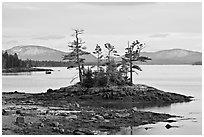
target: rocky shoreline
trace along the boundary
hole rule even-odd
[[[136,108],[144,107],[149,105],[165,105],[182,102],[188,102],[192,100],[192,97],[178,94],[165,92],[145,85],[140,85],[117,87],[94,88],[86,89],[82,88],[78,85],[74,85],[54,90],[48,89],[46,93],[42,93],[34,94],[17,92],[2,93],[2,134],[6,134],[41,135],[56,134],[81,135],[115,134],[120,131],[121,126],[122,127],[136,126],[165,121],[170,123],[176,121],[168,119],[170,118],[180,117],[174,115],[140,111]],[[171,128],[171,124],[167,124],[165,128]]]

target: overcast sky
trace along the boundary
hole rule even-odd
[[[142,42],[146,43],[146,47],[143,51],[155,51],[167,49],[178,48],[200,51],[202,50],[202,4],[198,2],[192,3],[176,3],[178,2],[170,3],[165,2],[163,3],[143,3],[139,2],[131,3],[77,3],[70,2],[64,3],[6,3],[4,2],[2,6],[3,11],[2,16],[2,49],[7,49],[19,45],[41,45],[63,51],[69,51],[67,43],[73,39],[71,36],[73,28],[80,28],[85,30],[82,37],[85,42],[88,51],[93,51],[97,43],[103,47],[106,42],[110,42],[120,53],[123,53],[128,41],[132,41],[137,39]]]

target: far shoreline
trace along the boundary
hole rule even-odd
[[[37,67],[34,67],[30,68],[14,68],[2,69],[2,73],[13,73],[28,72],[35,72],[46,71],[44,72],[49,71],[54,71],[52,69],[48,69]]]

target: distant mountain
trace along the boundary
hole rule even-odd
[[[64,52],[57,50],[42,46],[30,45],[27,46],[17,46],[10,49],[6,50],[9,54],[12,54],[17,53],[18,57],[23,60],[32,59],[30,60],[41,61],[63,61],[63,56],[68,54],[70,53]],[[83,55],[82,58],[84,58],[86,63],[92,62],[96,62],[97,60],[97,58],[91,54],[87,54],[89,55]]]
[[[150,57],[152,60],[145,63],[138,63],[141,64],[146,64],[159,65],[188,64],[193,64],[196,62],[202,62],[202,53],[200,52],[193,51],[181,49],[171,49],[169,50],[165,50],[154,52],[142,52],[141,55],[144,56]],[[40,61],[63,61],[62,59],[63,55],[70,54],[65,52],[64,52],[46,47],[42,46],[30,45],[26,46],[17,46],[7,50],[8,53],[12,54],[17,53],[20,59],[24,60],[28,59]],[[88,55],[84,55],[81,57],[85,58],[85,62],[88,63],[95,63],[97,62],[97,58],[94,55],[90,54]],[[122,57],[124,57],[124,55],[122,56],[114,59],[117,61],[120,61]]]
[[[164,50],[155,52],[142,52],[141,55],[144,56],[150,57],[152,60],[145,63],[138,63],[141,64],[147,64],[162,65],[166,65],[189,64],[193,64],[195,62],[202,62],[202,53],[200,52],[193,51],[181,49],[172,49],[168,50]],[[121,60],[121,58],[125,56],[121,56],[121,57],[120,57],[116,59],[117,61]]]

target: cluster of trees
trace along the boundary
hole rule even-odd
[[[98,61],[96,66],[89,67],[85,70],[84,63],[84,59],[80,56],[85,54],[89,54],[91,53],[81,51],[86,48],[81,45],[84,43],[80,37],[78,36],[82,34],[84,30],[74,29],[74,33],[73,36],[75,37],[74,41],[69,43],[68,47],[73,51],[69,54],[64,56],[64,60],[68,60],[73,62],[73,67],[77,67],[79,74],[78,76],[80,81],[80,85],[88,88],[93,87],[105,86],[120,85],[132,85],[133,83],[133,72],[138,73],[134,70],[137,70],[142,71],[142,70],[139,66],[134,63],[138,61],[145,62],[148,60],[152,60],[148,57],[145,57],[140,55],[141,50],[143,49],[145,44],[141,43],[137,40],[132,42],[130,45],[128,41],[128,47],[126,48],[125,57],[123,57],[121,62],[115,62],[114,57],[116,56],[120,56],[115,49],[115,48],[112,44],[108,43],[104,44],[106,50],[107,50],[106,55],[101,54],[103,53],[101,47],[97,44],[94,52],[93,52],[97,57]],[[105,63],[101,63],[101,62],[104,57],[107,61]],[[98,68],[97,69],[93,69],[94,67]]]
[[[17,54],[15,53],[14,55],[10,54],[7,53],[7,51],[3,53],[2,54],[2,68],[6,69],[11,68],[12,68],[26,67],[27,64],[25,64],[27,63],[19,59]]]
[[[10,54],[7,53],[7,51],[3,53],[2,54],[2,67],[3,69],[16,68],[22,68],[39,67],[65,67],[69,65],[70,63],[71,62],[55,61],[34,61],[29,59],[25,60],[23,60],[19,59],[17,54],[15,53],[14,55]]]

